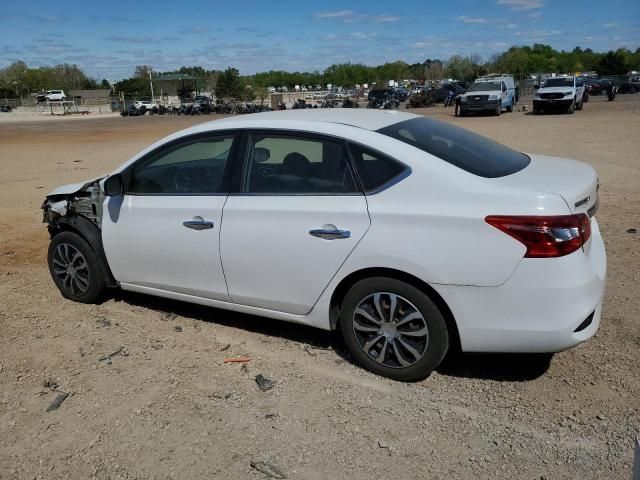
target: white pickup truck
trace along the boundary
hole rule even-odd
[[[536,92],[533,99],[533,111],[535,115],[542,111],[562,108],[568,113],[573,114],[575,110],[582,110],[584,101],[584,83],[579,79],[571,75],[566,77],[558,77],[548,78],[540,88]]]

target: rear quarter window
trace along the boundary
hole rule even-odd
[[[437,157],[467,172],[486,178],[494,178],[506,176],[517,172],[528,166],[531,160],[528,156],[487,138],[459,127],[425,117],[408,120],[382,128],[377,132],[406,143]]]
[[[358,144],[353,143],[349,143],[349,149],[355,164],[355,166],[366,193],[373,193],[381,190],[394,183],[399,179],[404,178],[409,171],[408,167],[400,162],[386,155]]]

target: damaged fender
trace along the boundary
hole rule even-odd
[[[108,286],[112,287],[117,286],[117,282],[114,278],[108,264],[103,248],[101,231],[103,211],[105,196],[102,192],[100,182],[105,177],[101,177],[85,183],[71,184],[58,187],[48,194],[41,207],[43,211],[43,223],[47,224],[51,238],[63,231],[73,231],[85,239],[96,253],[101,262],[107,281]]]

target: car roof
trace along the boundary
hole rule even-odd
[[[227,128],[285,128],[295,130],[313,130],[319,124],[332,124],[347,125],[373,131],[404,121],[420,117],[421,116],[394,110],[350,109],[333,108],[331,109],[310,109],[277,111],[235,116],[204,123],[188,129],[199,132],[216,129]]]

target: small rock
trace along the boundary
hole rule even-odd
[[[629,228],[631,229],[627,229],[626,232],[629,233],[633,234],[637,233],[637,229],[635,228]]]
[[[224,345],[220,350],[221,351],[225,351],[229,349],[231,345],[229,344],[231,343],[228,343]]]
[[[597,414],[596,418],[599,420],[605,420],[606,418],[605,416],[601,414]]]
[[[174,327],[174,331],[178,332],[182,332],[182,326],[178,325],[177,325]]]
[[[379,438],[378,443],[379,448],[389,448],[389,446],[387,442]]]

